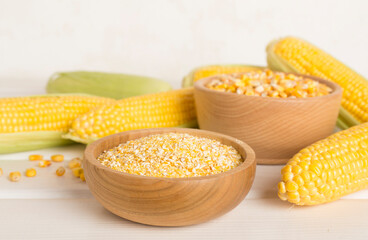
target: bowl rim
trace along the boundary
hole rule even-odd
[[[204,181],[217,178],[225,177],[237,173],[250,167],[254,164],[256,167],[256,158],[254,150],[250,146],[244,142],[236,138],[223,134],[215,132],[205,130],[184,128],[150,128],[144,129],[132,130],[118,133],[107,136],[99,139],[88,145],[87,146],[84,152],[83,162],[88,162],[88,164],[91,164],[100,169],[102,169],[111,173],[133,178],[144,180],[155,180],[179,182],[190,181]],[[139,138],[155,134],[170,133],[168,132],[187,133],[196,136],[195,133],[202,133],[208,135],[205,137],[212,139],[217,137],[226,139],[244,149],[246,156],[242,156],[243,162],[238,166],[230,170],[221,173],[213,174],[207,176],[189,177],[174,178],[166,177],[156,177],[139,175],[127,173],[115,170],[105,166],[100,163],[94,155],[94,149],[98,146],[111,139],[123,135],[128,135],[132,133],[137,133],[149,130],[151,131],[148,134],[140,137]],[[215,139],[221,142],[221,140]]]
[[[242,94],[236,94],[228,92],[223,92],[210,89],[204,86],[205,84],[214,78],[221,76],[233,75],[231,74],[219,74],[204,78],[199,80],[194,83],[194,89],[195,89],[211,94],[219,94],[224,97],[229,96],[235,96],[243,98],[257,99],[261,101],[289,102],[294,102],[317,101],[335,97],[338,95],[342,95],[342,88],[338,84],[328,80],[318,77],[310,75],[305,74],[293,73],[289,73],[294,75],[312,79],[326,85],[332,89],[332,92],[326,95],[313,97],[301,98],[280,98],[270,97],[254,96],[250,96]],[[247,72],[242,73],[234,73],[239,75]],[[279,70],[274,72],[280,72]],[[282,73],[290,74],[286,72]]]

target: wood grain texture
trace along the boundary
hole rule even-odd
[[[310,78],[325,84],[332,88],[333,92],[329,95],[318,97],[298,99],[287,99],[241,95],[211,90],[203,86],[214,77],[207,78],[197,81],[194,86],[195,98],[198,122],[201,129],[213,131],[225,134],[239,139],[250,145],[254,150],[256,154],[258,164],[284,164],[296,153],[304,147],[328,136],[332,133],[336,122],[340,105],[342,94],[341,88],[335,83],[314,77],[308,76]]]
[[[282,201],[275,196],[274,198],[252,200],[246,199],[234,210],[224,216],[202,224],[192,226],[172,228],[166,227],[155,227],[138,224],[125,220],[103,209],[95,199],[52,199],[18,200],[14,199],[0,200],[1,209],[0,220],[1,227],[0,239],[7,240],[103,240],[196,240],[344,240],[368,240],[368,230],[367,225],[368,215],[363,213],[368,212],[368,200],[341,200],[328,204],[311,207],[291,207],[291,204]]]
[[[150,225],[163,226],[182,226],[196,224],[221,216],[235,207],[243,200],[249,191],[254,179],[256,166],[254,151],[245,143],[231,137],[212,132],[193,129],[167,128],[158,128],[129,131],[120,133],[103,138],[89,145],[85,151],[84,164],[86,179],[89,189],[98,201],[108,210],[117,215],[132,221]],[[105,150],[112,148],[124,142],[153,134],[167,133],[170,132],[186,133],[218,140],[224,144],[233,146],[239,151],[244,160],[241,165],[229,171],[219,174],[203,177],[179,178],[161,178],[141,176],[115,171],[102,165],[96,158]]]

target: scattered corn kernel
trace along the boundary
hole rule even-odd
[[[21,173],[18,171],[14,171],[16,172],[10,172],[9,177],[10,181],[14,182],[18,182],[19,181],[21,177]]]
[[[65,173],[65,168],[61,166],[62,167],[59,167],[56,171],[56,175],[59,176],[63,176]]]
[[[68,166],[70,169],[79,168],[81,167],[81,159],[79,158],[73,158],[73,159],[69,161]]]
[[[0,168],[0,176],[4,175],[3,174],[3,170],[4,169]]]
[[[51,165],[51,161],[47,160],[41,160],[39,163],[39,167],[43,168],[47,167]]]
[[[172,133],[166,134],[157,134],[129,141],[105,152],[101,154],[98,158],[102,165],[106,166],[115,170],[132,174],[159,177],[173,177],[171,178],[186,177],[205,176],[213,174],[225,172],[241,164],[242,160],[241,156],[237,150],[231,146],[223,145],[219,141],[202,137],[198,137],[187,134]]]
[[[85,181],[85,176],[83,171],[80,175],[80,179],[83,181]]]
[[[220,75],[213,78],[210,82],[206,84],[206,87],[210,89],[225,92],[230,92],[243,95],[268,97],[283,98],[303,98],[321,96],[329,94],[333,90],[326,85],[306,77],[298,76],[291,73],[275,72],[267,69],[265,70],[252,71],[244,73],[238,73],[227,75]]]
[[[60,162],[64,161],[64,156],[60,154],[55,155],[51,156],[51,160],[55,162]]]
[[[28,177],[32,177],[36,176],[37,173],[35,169],[33,168],[28,168],[25,173],[26,176]]]
[[[79,178],[82,173],[83,173],[83,169],[79,167],[80,168],[74,168],[73,167],[72,172],[74,176]]]
[[[29,159],[30,161],[34,161],[43,160],[43,156],[41,155],[36,154],[32,155],[29,155]]]

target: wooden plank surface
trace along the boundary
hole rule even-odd
[[[103,209],[95,199],[43,199],[41,200],[0,200],[0,224],[1,228],[0,239],[111,239],[235,239],[359,239],[367,239],[368,201],[364,200],[343,200],[322,206],[301,208],[293,207],[276,199],[248,199],[244,201],[234,210],[222,217],[203,224],[193,226],[173,228],[154,227],[137,224],[120,218]]]

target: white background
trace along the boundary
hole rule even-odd
[[[221,63],[237,63],[265,65],[265,47],[272,39],[288,35],[302,37],[326,50],[368,78],[367,60],[368,40],[368,1],[309,0],[299,1],[294,0],[242,1],[215,0],[211,1],[168,0],[152,1],[81,1],[0,0],[0,96],[16,96],[43,93],[48,77],[55,71],[94,70],[148,75],[169,81],[178,88],[182,77],[195,67],[201,65]],[[84,183],[73,177],[69,170],[63,178],[57,178],[54,173],[57,164],[38,172],[35,179],[22,178],[20,183],[9,182],[6,177],[10,171],[23,171],[27,167],[33,167],[35,163],[26,160],[29,154],[36,153],[46,156],[61,153],[68,159],[83,155],[83,145],[76,145],[0,156],[0,162],[5,174],[0,179],[0,239],[105,239],[168,239],[245,239],[301,239],[368,239],[367,223],[368,201],[368,190],[361,191],[336,202],[313,207],[294,207],[290,204],[279,200],[276,193],[281,166],[257,166],[257,174],[253,186],[246,199],[235,209],[222,217],[200,225],[180,228],[157,228],[131,223],[108,212],[92,197]]]
[[[290,35],[302,37],[324,49],[363,75],[367,77],[368,47],[368,1],[363,0],[347,1],[327,0],[289,1],[271,0],[234,1],[216,0],[193,1],[189,0],[132,1],[86,0],[63,1],[47,0],[0,0],[0,84],[2,96],[43,93],[48,77],[55,71],[90,70],[131,73],[152,76],[166,80],[178,87],[183,76],[196,66],[220,63],[239,63],[259,65],[265,65],[265,47],[272,39]]]

